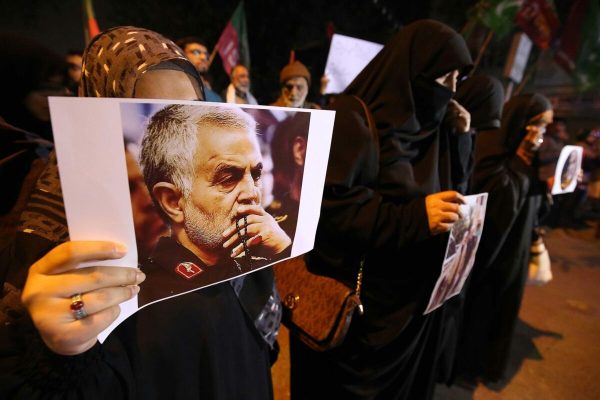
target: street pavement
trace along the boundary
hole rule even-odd
[[[595,227],[582,230],[558,229],[550,230],[544,239],[550,254],[552,264],[553,280],[544,286],[528,286],[525,291],[519,322],[513,341],[508,379],[504,382],[487,386],[480,384],[473,390],[454,386],[450,388],[441,385],[437,387],[435,400],[589,400],[600,400],[600,238],[595,237]]]
[[[552,229],[544,238],[551,257],[553,280],[544,286],[528,286],[525,292],[518,325],[513,342],[509,372],[506,381],[491,385],[480,384],[475,388],[436,386],[435,400],[596,400],[600,399],[600,238],[595,237],[596,227],[582,230],[566,229]],[[273,381],[276,400],[289,400],[289,359],[287,330],[283,328],[279,339],[281,350],[279,359],[273,368]]]

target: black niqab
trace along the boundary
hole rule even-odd
[[[427,125],[428,121],[416,119],[417,109],[428,97],[435,102],[445,106],[448,102],[436,101],[434,95],[443,93],[447,95],[448,90],[435,90],[442,87],[434,81],[452,70],[458,70],[463,75],[473,66],[469,51],[462,37],[448,26],[434,20],[421,20],[408,25],[399,31],[353,81],[344,93],[359,96],[368,106],[380,131],[385,131],[390,129],[413,135],[420,130],[422,125]]]
[[[471,127],[477,130],[483,130],[495,128],[499,128],[501,124],[501,120],[504,98],[504,91],[500,81],[495,78],[484,75],[476,75],[458,83],[455,100],[468,110],[471,115]]]
[[[449,187],[449,179],[439,178],[438,171],[450,169],[439,167],[440,158],[449,159],[440,155],[439,127],[453,92],[434,80],[456,69],[463,74],[471,68],[472,61],[467,47],[462,37],[452,29],[437,21],[423,20],[408,25],[395,35],[349,86],[344,93],[359,96],[371,111],[380,136],[380,158],[381,172],[379,186],[383,195],[402,203]]]
[[[328,354],[312,352],[292,337],[292,396],[303,398],[368,398],[427,399],[432,396],[437,346],[441,321],[439,312],[422,316],[442,264],[444,235],[432,236],[429,229],[424,197],[441,189],[445,183],[440,175],[450,172],[444,163],[449,158],[439,127],[453,92],[434,80],[453,70],[468,71],[472,60],[462,37],[441,23],[427,20],[408,25],[393,37],[341,96],[336,97],[330,107],[337,111],[319,224],[314,248],[307,260],[310,269],[352,284],[361,256],[366,255],[361,296],[366,312],[353,320],[344,344]],[[367,117],[360,103],[349,94],[361,98],[373,116],[376,133],[368,128]]]

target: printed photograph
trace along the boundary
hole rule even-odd
[[[54,97],[49,100],[69,236],[71,240],[103,240],[120,243],[128,250],[121,258],[81,263],[79,267],[104,266],[139,268],[147,275],[137,296],[120,304],[120,316],[97,337],[102,343],[114,328],[142,307],[229,280],[234,290],[241,290],[245,276],[289,258],[304,254],[313,248],[318,223],[335,113],[322,110],[303,110],[280,107],[165,100]]]
[[[138,296],[139,306],[251,272],[290,256],[298,217],[310,120],[310,112],[294,111],[273,113],[269,110],[211,105],[168,105],[152,103],[121,103],[121,113],[127,169],[138,255],[141,268],[147,276]]]
[[[431,312],[439,307],[450,298],[460,293],[466,281],[473,266],[484,223],[487,200],[487,193],[465,196],[466,204],[460,206],[461,219],[453,225],[450,233],[440,276],[437,281],[424,314]]]
[[[577,185],[578,178],[581,168],[583,153],[583,147],[568,145],[563,147],[558,159],[554,176],[554,181],[551,192],[553,194],[569,193],[574,191]]]

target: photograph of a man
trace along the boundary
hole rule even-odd
[[[448,241],[445,258],[442,264],[442,269],[433,291],[428,305],[424,313],[427,314],[442,305],[448,299],[460,293],[473,266],[477,249],[482,233],[487,201],[487,193],[465,196],[465,204],[460,205],[461,218],[451,229]]]
[[[553,195],[573,192],[577,186],[579,177],[581,174],[581,167],[583,159],[583,148],[579,146],[566,145],[562,149],[556,162],[556,166],[553,177],[549,178],[552,186],[551,193]]]
[[[246,273],[288,256],[291,250],[291,239],[261,205],[261,177],[263,162],[256,131],[256,122],[249,114],[238,108],[210,106],[169,105],[155,113],[150,120],[141,144],[140,161],[145,183],[159,212],[171,230],[171,235],[160,239],[153,254],[140,264],[147,277],[138,296],[138,306],[166,297],[182,293]]]
[[[578,155],[577,151],[573,150],[569,154],[563,168],[561,175],[561,189],[566,190],[577,177],[579,165],[578,164]]]

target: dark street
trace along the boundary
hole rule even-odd
[[[591,400],[600,398],[600,238],[594,238],[595,227],[584,230],[558,229],[551,230],[545,238],[552,262],[553,279],[549,284],[539,287],[530,286],[526,289],[516,334],[513,343],[510,367],[510,378],[501,383],[488,386],[481,384],[474,390],[454,386],[450,388],[437,386],[435,400],[526,400],[530,399],[561,400],[566,399]],[[282,348],[279,360],[273,369],[276,400],[289,399],[289,357],[287,353],[287,331],[284,327],[279,340]]]

